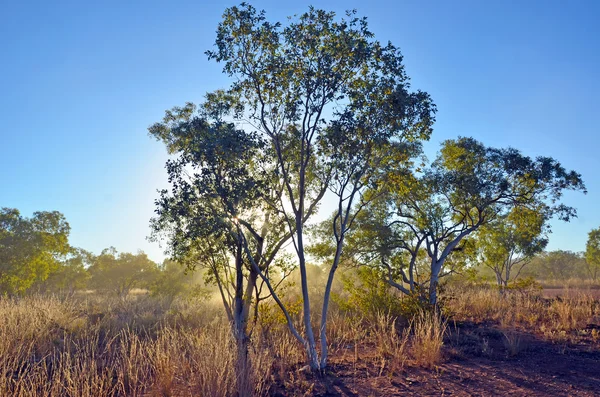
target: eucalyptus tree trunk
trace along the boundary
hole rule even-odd
[[[248,325],[250,310],[254,288],[257,280],[258,274],[251,267],[245,290],[244,286],[243,261],[243,254],[242,241],[238,244],[235,261],[236,272],[233,319],[233,332],[236,345],[236,375],[237,391],[239,396],[251,396],[253,388],[251,381],[251,365],[249,357],[249,346],[250,338],[248,334]]]
[[[437,307],[438,303],[438,298],[437,294],[439,283],[440,274],[444,264],[446,257],[441,257],[443,258],[437,260],[432,258],[431,266],[431,270],[429,292],[429,304],[434,307]]]
[[[501,271],[500,269],[495,269],[494,272],[495,272],[497,284],[500,290],[502,289],[503,283]]]
[[[314,334],[311,321],[311,311],[307,279],[306,264],[303,241],[303,225],[302,216],[297,216],[296,220],[298,257],[301,276],[301,286],[303,301],[303,318],[306,336],[305,341],[305,348],[307,356],[308,364],[313,371],[319,370],[319,361]]]
[[[328,348],[326,332],[327,320],[327,315],[333,281],[336,269],[338,267],[341,256],[344,239],[344,234],[342,234],[341,238],[337,245],[334,260],[330,270],[324,296],[323,306],[322,310],[320,330],[321,357],[320,364],[320,369],[323,370],[327,367],[328,353]]]

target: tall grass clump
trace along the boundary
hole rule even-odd
[[[408,328],[401,331],[397,329],[397,318],[388,314],[378,313],[373,328],[373,335],[377,352],[377,356],[380,360],[380,365],[379,376],[387,369],[390,377],[403,370],[406,362],[407,345],[409,337]]]
[[[410,328],[412,335],[412,341],[410,351],[417,365],[427,368],[432,368],[436,365],[441,362],[443,341],[447,328],[447,322],[437,310],[422,310],[411,320]]]
[[[584,295],[580,295],[573,297],[561,298],[552,300],[548,309],[549,315],[554,322],[554,328],[561,330],[568,331],[579,328],[586,325],[586,322],[590,321],[594,314],[594,310],[596,303],[592,297]]]

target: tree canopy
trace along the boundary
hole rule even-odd
[[[515,279],[519,276],[525,265],[527,265],[535,255],[543,251],[547,244],[549,228],[543,214],[531,209],[522,207],[515,207],[507,214],[499,217],[480,229],[477,237],[477,241],[482,263],[494,271],[498,285],[506,287],[511,279],[511,277]]]
[[[43,211],[35,212],[31,218],[23,217],[17,209],[4,208],[0,210],[0,292],[7,294],[14,294],[23,293],[37,281],[44,281],[52,271],[59,266],[60,259],[68,253],[70,248],[68,241],[70,226],[62,214],[56,211],[49,212]]]
[[[585,259],[588,266],[588,270],[592,278],[596,280],[598,273],[600,269],[600,228],[598,228],[590,231],[588,235],[588,239],[586,244]]]
[[[560,202],[564,190],[586,191],[580,175],[573,171],[566,171],[557,160],[546,157],[529,158],[515,149],[499,149],[488,147],[472,138],[459,138],[444,142],[436,160],[427,168],[408,177],[394,170],[385,175],[381,183],[385,183],[388,191],[383,200],[370,212],[378,214],[371,219],[371,233],[376,232],[377,258],[387,271],[389,281],[401,289],[406,288],[394,280],[397,276],[414,291],[415,263],[422,249],[430,259],[429,302],[435,305],[437,298],[436,292],[439,278],[444,276],[444,266],[451,253],[464,248],[459,245],[463,239],[481,228],[507,217],[525,213],[538,214],[544,220],[554,217],[567,221],[576,215],[576,210]],[[380,222],[373,225],[375,218]]]
[[[164,192],[158,206],[175,208],[175,196],[204,209],[185,212],[182,229],[189,229],[191,214],[195,215],[194,230],[221,230],[233,245],[242,242],[245,258],[250,264],[250,275],[255,271],[287,317],[291,331],[306,348],[308,361],[313,369],[326,366],[326,356],[319,362],[313,333],[306,267],[304,225],[315,211],[328,188],[340,197],[337,231],[339,251],[343,244],[343,236],[351,222],[354,205],[381,162],[392,157],[406,161],[420,141],[430,136],[435,108],[428,94],[421,91],[411,91],[400,51],[391,44],[384,45],[373,39],[365,18],[358,18],[355,12],[348,12],[345,18],[337,18],[335,13],[313,8],[284,24],[268,21],[265,14],[245,3],[226,9],[218,28],[215,48],[206,54],[223,65],[223,72],[234,80],[228,89],[207,94],[200,117],[191,116],[195,108],[190,104],[168,113],[163,123],[151,127],[150,133],[180,153],[184,164],[204,170],[192,177],[194,189],[184,188],[180,178],[171,177],[173,195]],[[272,286],[264,262],[288,239],[297,252],[303,296],[304,337],[296,330]],[[266,242],[261,230],[266,223],[278,232],[272,249],[255,249]],[[172,162],[168,165],[171,175],[183,166]],[[192,244],[193,238],[177,239],[178,244]],[[327,297],[321,317],[326,319]],[[209,197],[219,203],[209,205]],[[219,171],[228,174],[223,178],[218,176]],[[179,209],[188,205],[180,201]],[[173,125],[183,118],[184,124]],[[331,280],[336,268],[335,262],[331,274]],[[212,130],[216,134],[207,140]],[[196,227],[206,221],[205,227]]]
[[[156,264],[149,259],[144,253],[140,252],[138,254],[124,253],[118,253],[115,248],[111,247],[102,251],[102,253],[94,259],[92,264],[89,268],[90,280],[90,286],[98,291],[114,294],[122,299],[126,299],[130,291],[135,288],[146,288],[152,280],[157,270]]]

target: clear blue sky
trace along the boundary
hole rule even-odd
[[[161,118],[165,109],[191,101],[200,101],[204,93],[227,85],[218,65],[207,60],[204,51],[212,46],[216,26],[225,7],[236,4],[200,1],[55,1],[0,1],[0,206],[19,208],[26,216],[37,210],[60,210],[72,225],[71,243],[97,253],[111,245],[122,251],[145,250],[153,259],[162,260],[161,248],[146,241],[148,222],[153,213],[156,190],[166,186],[165,148],[147,136],[146,127]],[[381,41],[391,41],[402,49],[413,86],[430,92],[439,108],[438,121],[427,151],[432,154],[442,140],[460,135],[474,137],[491,146],[513,146],[530,155],[550,155],[583,174],[590,194],[567,194],[565,202],[578,208],[579,218],[566,225],[555,221],[549,249],[583,250],[589,229],[600,226],[600,176],[600,148],[596,121],[600,111],[600,2],[596,1],[343,1],[311,2],[315,6],[340,12],[352,7],[369,18],[371,29]],[[269,18],[281,20],[288,15],[305,11],[310,2],[256,1],[251,4],[266,11]]]

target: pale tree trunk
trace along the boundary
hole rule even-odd
[[[327,367],[328,353],[328,348],[326,332],[328,308],[329,304],[334,275],[339,263],[341,256],[344,239],[343,233],[337,245],[334,260],[330,270],[326,287],[324,297],[321,320],[320,333],[321,354],[320,369],[323,370]]]
[[[439,241],[432,241],[431,244],[427,241],[427,251],[431,261],[431,266],[430,268],[431,272],[430,281],[429,304],[437,308],[437,291],[439,283],[439,277],[445,261],[450,254],[455,249],[462,239],[470,233],[476,230],[479,225],[464,230],[453,240],[448,244],[440,254],[438,250]],[[431,247],[433,244],[433,250]]]
[[[307,356],[308,364],[313,371],[319,370],[319,361],[314,334],[311,321],[311,312],[308,288],[306,265],[303,242],[303,236],[302,232],[303,226],[301,218],[297,218],[296,224],[297,230],[297,243],[299,263],[301,278],[301,285],[303,301],[303,319],[306,333],[305,348]]]
[[[432,307],[437,305],[437,289],[439,282],[439,275],[432,272],[431,276],[430,276],[429,297],[429,303]]]
[[[320,369],[323,370],[327,367],[328,353],[328,348],[326,331],[327,327],[327,318],[331,292],[332,287],[335,274],[340,262],[346,233],[349,227],[358,213],[356,211],[352,217],[350,217],[355,196],[362,185],[352,185],[352,189],[350,194],[347,198],[345,209],[343,204],[345,187],[349,185],[343,184],[339,192],[338,211],[336,216],[333,221],[333,231],[336,241],[336,249],[331,269],[330,269],[324,295],[323,305],[321,315],[320,334],[321,354]],[[339,232],[337,229],[337,221],[339,221]],[[360,174],[364,175],[364,171]]]
[[[236,272],[233,321],[233,332],[237,346],[236,369],[237,390],[240,395],[243,395],[244,391],[248,389],[248,368],[249,364],[248,355],[248,342],[246,332],[246,326],[247,322],[244,316],[245,312],[244,307],[243,285],[242,252],[240,243],[237,250],[235,261]]]
[[[503,270],[495,268],[497,269],[494,269],[495,274],[498,287],[499,287],[499,290],[502,290],[503,282],[502,275],[502,271]]]
[[[233,323],[233,332],[236,343],[237,350],[236,363],[236,379],[238,396],[252,396],[253,386],[251,382],[251,367],[250,360],[248,355],[249,347],[248,322],[252,297],[258,274],[251,268],[246,287],[244,292],[243,257],[242,243],[240,240],[236,256],[236,278],[234,304]]]
[[[438,298],[437,293],[439,282],[440,273],[444,262],[446,258],[438,260],[432,260],[431,269],[430,281],[429,296],[429,304],[434,307],[437,307],[438,302],[437,301]]]
[[[303,301],[303,318],[306,336],[305,341],[305,348],[309,367],[314,371],[319,370],[319,361],[311,319],[311,311],[306,268],[306,261],[304,248],[303,233],[305,205],[306,168],[305,155],[308,156],[308,152],[304,152],[304,140],[303,142],[303,152],[301,158],[301,166],[299,176],[297,208],[295,212],[296,234],[297,239],[296,243],[301,279],[301,286]]]
[[[499,292],[503,296],[508,286],[508,282],[510,275],[511,270],[508,264],[504,263],[502,267],[497,265],[492,268],[495,274]]]

